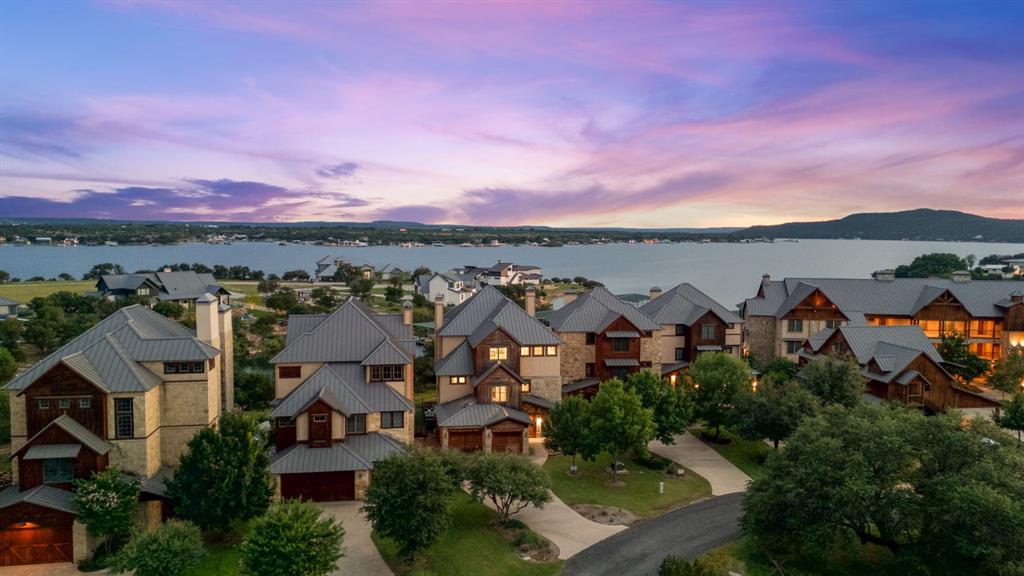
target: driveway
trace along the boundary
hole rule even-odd
[[[344,555],[337,563],[337,569],[332,576],[346,576],[354,574],[365,576],[393,576],[392,572],[380,555],[370,536],[372,531],[369,523],[359,511],[360,502],[326,502],[319,504],[324,513],[331,515],[342,523],[345,531],[343,547]]]
[[[651,576],[656,574],[663,558],[668,555],[682,556],[692,560],[705,552],[739,538],[741,533],[739,523],[743,493],[735,493],[714,497],[636,524],[626,530],[588,548],[568,560],[562,573],[563,576],[583,575],[590,576]]]
[[[8,566],[0,569],[0,573],[4,576],[82,576],[83,572],[79,572],[76,565],[72,563],[56,563],[52,564],[40,564],[20,566]],[[91,574],[102,575],[107,573],[106,570],[91,573]]]
[[[675,443],[667,446],[659,441],[653,441],[648,444],[649,450],[686,467],[692,470],[709,481],[714,496],[746,491],[747,484],[752,479],[713,449],[692,434],[686,433],[674,436]]]

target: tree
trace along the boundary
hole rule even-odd
[[[11,278],[10,273],[4,270],[0,270],[0,284],[5,284],[11,282]]]
[[[294,291],[289,288],[283,288],[264,298],[264,301],[267,307],[282,313],[295,307],[298,303],[298,299]]]
[[[17,370],[17,363],[12,353],[7,350],[6,348],[0,347],[0,385],[4,384],[14,376]]]
[[[1024,350],[1016,349],[1011,349],[1005,356],[997,360],[988,379],[988,384],[994,388],[1010,394],[1024,394]]]
[[[74,277],[70,274],[66,272],[61,272],[57,277],[58,280],[65,281],[73,281]]]
[[[299,269],[287,271],[282,274],[282,279],[286,281],[309,281],[310,277],[309,273],[305,270]]]
[[[108,538],[105,544],[108,550],[113,540],[118,539],[129,532],[132,525],[132,515],[140,492],[139,483],[136,478],[122,474],[118,468],[112,467],[95,473],[88,478],[74,480],[74,501],[77,512],[77,519],[85,525],[89,534]]]
[[[693,419],[693,404],[683,387],[672,386],[666,379],[646,369],[629,375],[625,383],[627,388],[637,393],[644,407],[652,410],[655,429],[655,437],[665,444],[673,444],[675,435],[685,433],[686,427]]]
[[[160,526],[157,530],[150,532],[144,529],[136,529],[127,543],[114,557],[110,567],[113,574],[130,572],[137,576],[178,576],[184,574],[199,564],[205,554],[201,532],[194,524],[172,519]]]
[[[35,315],[26,323],[24,331],[24,340],[44,352],[51,352],[60,345],[68,328],[68,323],[64,313],[61,309],[51,305],[47,305],[35,311]]]
[[[797,363],[784,357],[777,357],[764,364],[760,369],[762,379],[769,379],[775,382],[782,382],[794,378],[799,370],[799,367]]]
[[[351,295],[358,298],[364,299],[371,294],[374,284],[373,280],[360,277],[348,283]]]
[[[428,340],[424,345],[423,354],[414,357],[414,387],[416,391],[427,390],[436,388],[436,378],[434,370],[434,344],[433,340]]]
[[[336,570],[336,562],[343,555],[342,546],[344,531],[342,525],[329,516],[321,516],[321,510],[313,503],[295,500],[290,500],[275,505],[266,514],[255,521],[252,531],[240,548],[244,573],[254,576],[324,576]]]
[[[395,454],[375,463],[372,482],[366,492],[366,502],[362,509],[377,533],[394,541],[402,554],[407,555],[409,561],[414,560],[416,552],[431,546],[449,527],[451,520],[449,508],[455,488],[445,466],[439,458],[423,450],[413,449],[407,452]]]
[[[817,398],[794,381],[785,381],[778,383],[764,377],[756,391],[743,392],[738,395],[731,417],[732,427],[744,437],[752,440],[769,439],[777,450],[780,441],[788,437],[805,417],[812,416],[816,411],[818,404]]]
[[[748,387],[751,380],[750,370],[745,363],[730,354],[717,352],[705,352],[697,357],[690,367],[689,374],[693,390],[695,416],[704,421],[707,425],[715,428],[715,441],[719,439],[721,426],[725,424],[734,400],[741,390]]]
[[[624,453],[629,450],[645,453],[647,444],[655,435],[652,409],[644,408],[640,396],[631,390],[627,390],[621,380],[612,379],[601,383],[597,394],[590,400],[588,431],[590,438],[586,446],[590,454],[584,454],[584,458],[593,458],[598,450],[609,452],[614,457],[610,468],[611,482],[615,483],[618,464],[622,459]]]
[[[541,508],[552,499],[549,492],[550,482],[546,473],[524,456],[501,452],[475,454],[470,460],[466,470],[466,477],[470,484],[470,493],[479,500],[489,499],[498,513],[500,523],[504,523],[513,515],[530,505]]]
[[[849,407],[855,406],[861,402],[861,398],[867,386],[867,380],[861,373],[859,366],[855,360],[838,358],[831,356],[821,356],[809,362],[799,373],[798,378],[802,386],[820,399],[823,404],[837,404]]]
[[[579,396],[566,396],[550,410],[547,421],[543,427],[545,447],[551,450],[556,450],[572,457],[571,474],[577,474],[576,459],[578,455],[591,453],[588,443],[591,439],[589,432],[589,402]]]
[[[988,372],[991,366],[989,361],[982,358],[970,351],[968,340],[963,334],[951,333],[943,336],[937,351],[948,364],[949,371],[967,383]]]
[[[337,305],[337,299],[333,290],[321,287],[316,287],[311,292],[311,298],[316,305],[329,310],[334,309]]]
[[[263,371],[251,370],[242,370],[235,374],[235,403],[244,410],[266,409],[274,398],[274,380],[272,375]]]
[[[995,417],[995,422],[1002,427],[1007,429],[1016,431],[1018,440],[1020,443],[1022,432],[1024,429],[1024,393],[1020,393],[1013,396],[1011,400],[1003,403],[1002,409],[1002,413]]]
[[[153,306],[154,311],[168,318],[175,320],[181,319],[185,314],[185,307],[178,303],[171,301],[160,301]]]
[[[260,279],[257,285],[258,293],[267,294],[277,291],[280,285],[280,278],[274,274],[270,274],[264,278]]]
[[[432,272],[430,268],[425,266],[419,266],[412,272],[412,277],[415,279],[422,276],[431,276]]]
[[[1014,448],[1015,440],[984,418],[963,423],[963,415],[956,412],[929,417],[915,411],[889,405],[871,406],[861,405],[851,409],[829,405],[818,416],[805,420],[787,441],[786,448],[768,457],[762,478],[750,483],[743,505],[742,528],[764,551],[818,558],[841,552],[859,553],[858,546],[868,543],[885,547],[904,562],[935,568],[942,574],[1017,574],[1024,565],[1024,452]]]
[[[121,265],[112,263],[95,264],[90,270],[83,275],[82,280],[98,280],[102,275],[122,274],[125,272]]]
[[[24,360],[24,355],[19,344],[24,329],[23,322],[15,318],[8,318],[0,322],[0,347],[6,348],[16,360]]]
[[[399,286],[389,286],[385,288],[385,301],[395,303],[400,302],[404,293],[403,289]]]
[[[967,261],[954,254],[948,253],[932,253],[916,257],[910,264],[897,266],[894,272],[896,277],[903,278],[948,277],[954,272],[968,270],[972,267]]]
[[[226,530],[234,520],[253,518],[263,513],[269,505],[273,490],[268,474],[269,458],[267,450],[267,440],[259,431],[256,420],[239,412],[229,412],[222,416],[217,428],[204,428],[188,442],[188,451],[181,457],[179,466],[172,479],[167,482],[167,496],[176,503],[175,512],[181,517],[192,521],[204,529]]]

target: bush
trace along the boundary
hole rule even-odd
[[[193,523],[176,520],[170,520],[151,533],[144,530],[135,531],[128,542],[113,559],[110,568],[113,573],[134,572],[134,576],[178,576],[198,565],[205,553],[200,530]]]
[[[75,479],[74,503],[78,511],[78,519],[84,524],[91,535],[108,537],[108,547],[110,540],[129,532],[132,524],[132,516],[139,493],[139,483],[135,478],[123,475],[118,468],[114,467],[93,474],[89,479]]]
[[[343,554],[341,546],[343,541],[344,531],[341,524],[329,517],[322,518],[318,507],[312,503],[293,500],[289,500],[274,506],[263,516],[255,521],[251,534],[243,543],[240,548],[244,573],[253,576],[320,576],[328,574],[336,569],[336,562]]]
[[[513,541],[514,546],[519,547],[525,546],[532,549],[545,549],[549,548],[551,544],[548,540],[536,533],[528,529],[520,530]]]
[[[692,563],[681,557],[670,555],[664,558],[658,570],[658,576],[715,576],[712,570],[704,565],[698,559]]]

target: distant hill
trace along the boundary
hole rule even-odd
[[[800,238],[811,239],[851,238],[893,240],[974,241],[1024,242],[1024,220],[994,219],[957,211],[924,209],[885,213],[865,213],[853,214],[837,220],[810,222],[798,222],[767,226],[755,226],[735,232],[732,236],[739,238]]]

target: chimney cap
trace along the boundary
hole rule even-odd
[[[535,286],[531,285],[524,290],[528,293],[535,292],[536,292],[536,290]]]
[[[406,309],[412,309],[413,307],[413,303],[410,301],[405,301],[403,305],[403,308]]]
[[[650,291],[655,292],[660,292],[662,291],[660,287],[656,286],[650,288]]]
[[[439,302],[443,302],[443,300],[444,298],[442,294],[436,294],[434,298],[435,303]]]
[[[196,300],[197,303],[210,303],[218,301],[213,295],[207,292],[205,293]]]

